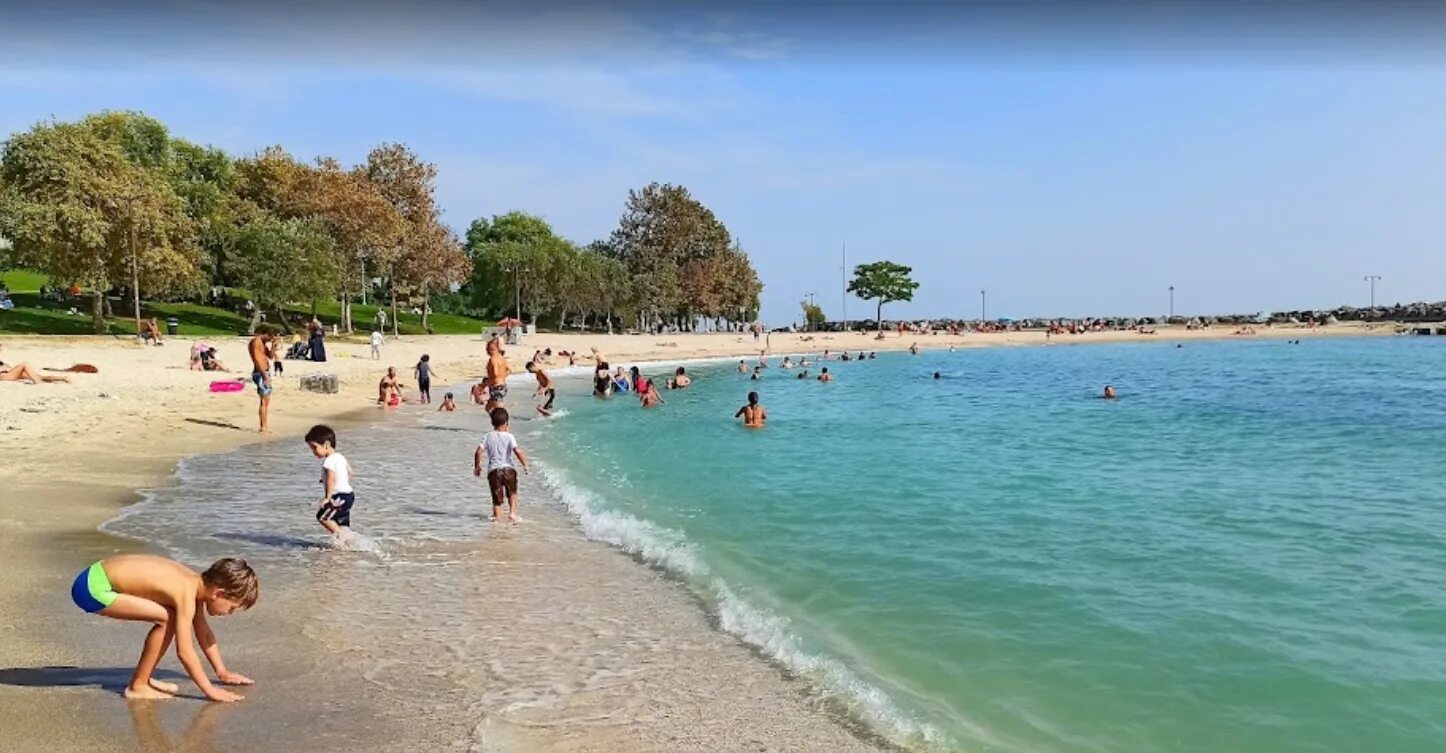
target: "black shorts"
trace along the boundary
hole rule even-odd
[[[546,402],[541,407],[542,411],[547,411],[551,409],[555,400],[556,393],[556,389],[549,388],[544,393],[546,397]]]
[[[350,521],[350,512],[355,500],[355,493],[333,493],[330,504],[319,507],[316,516],[318,522],[332,521],[340,526],[349,527]]]
[[[418,380],[418,385],[420,394],[430,397],[430,378],[423,378]]]
[[[498,506],[506,502],[509,496],[515,496],[518,488],[518,482],[516,470],[512,468],[499,468],[488,472],[487,478],[493,505]]]

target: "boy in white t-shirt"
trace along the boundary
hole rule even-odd
[[[324,493],[315,518],[333,535],[344,538],[343,528],[350,530],[350,514],[355,498],[351,481],[354,475],[352,468],[344,456],[336,450],[336,435],[330,427],[325,425],[317,425],[312,427],[304,438],[314,455],[322,460]]]
[[[381,359],[381,349],[384,343],[384,337],[380,331],[374,330],[371,335],[370,343],[372,359],[377,360]]]
[[[491,494],[493,508],[490,520],[494,522],[500,520],[501,507],[505,499],[508,505],[509,519],[513,523],[519,520],[516,513],[518,483],[516,470],[512,462],[514,455],[525,471],[530,474],[530,467],[515,438],[510,432],[509,415],[505,408],[492,409],[490,416],[493,430],[486,435],[474,453],[474,476],[482,477],[484,455],[486,459],[487,479]]]

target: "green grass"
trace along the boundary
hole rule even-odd
[[[47,279],[44,275],[18,269],[0,273],[0,277],[10,289],[15,309],[0,312],[0,333],[85,335],[93,333],[90,315],[91,299],[87,297],[65,301],[41,300],[37,292]],[[150,302],[142,301],[142,318],[159,318],[164,333],[167,319],[174,317],[180,322],[180,334],[187,336],[231,336],[245,334],[250,319],[240,312],[193,302]],[[436,334],[478,334],[495,323],[462,316],[434,314],[428,319]],[[109,333],[134,336],[135,330],[133,318],[121,312],[129,311],[129,301],[111,301],[117,315],[109,321]],[[354,304],[352,310],[353,329],[366,336],[375,325],[378,306]],[[399,306],[399,329],[404,334],[424,334],[420,315],[413,314]],[[340,321],[340,302],[330,300],[317,303],[317,315],[327,327]],[[285,308],[288,323],[294,328],[303,328],[312,315],[309,305],[290,305]],[[231,290],[230,294],[245,299],[245,291]],[[78,314],[68,313],[73,306]]]
[[[22,270],[0,272],[0,280],[9,290],[19,292],[37,292],[48,279],[46,275]]]

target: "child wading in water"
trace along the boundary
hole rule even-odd
[[[317,521],[343,543],[350,539],[350,513],[356,498],[351,483],[354,473],[347,459],[336,450],[336,435],[330,427],[325,425],[316,425],[305,435],[305,440],[315,457],[322,459],[324,493],[316,514]]]
[[[483,473],[483,458],[486,458],[486,473],[493,506],[490,521],[499,521],[503,502],[507,502],[510,521],[517,522],[517,474],[512,462],[513,455],[522,464],[524,471],[530,474],[530,467],[515,438],[510,432],[509,415],[504,408],[495,408],[490,415],[493,431],[489,432],[474,453],[474,476],[481,477]]]
[[[174,638],[178,660],[207,699],[222,702],[240,701],[244,697],[212,685],[198,658],[192,640],[197,641],[222,685],[252,685],[251,679],[226,669],[217,642],[205,616],[225,616],[254,605],[260,592],[256,575],[243,559],[219,559],[201,575],[173,560],[151,555],[118,555],[97,562],[80,572],[70,589],[73,600],[83,611],[121,620],[151,622],[137,666],[123,694],[128,699],[162,699],[172,697],[180,689],[174,684],[153,679],[154,669]]]
[[[439,407],[438,412],[454,412],[456,409],[453,393],[445,393],[444,399]]]

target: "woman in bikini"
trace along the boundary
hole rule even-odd
[[[26,363],[9,365],[0,360],[0,382],[21,381],[26,381],[32,384],[56,382],[69,382],[69,377],[42,375],[38,370]]]

